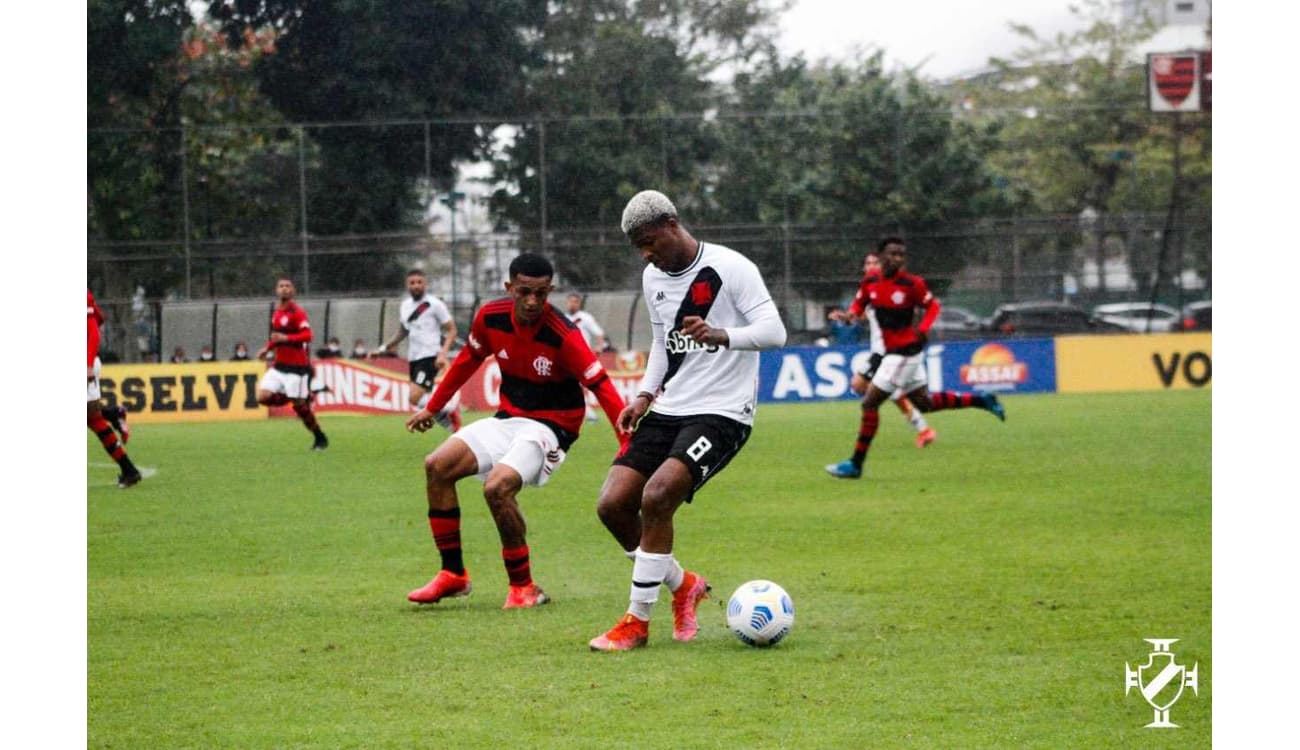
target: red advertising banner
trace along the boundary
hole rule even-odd
[[[407,362],[397,358],[387,357],[374,360],[320,359],[314,361],[317,385],[323,384],[329,387],[329,392],[318,393],[314,400],[314,410],[319,413],[410,414],[413,410],[409,403],[411,387]],[[470,411],[495,411],[499,406],[500,371],[494,358],[488,358],[460,390],[461,408]],[[634,396],[643,371],[645,357],[634,352],[618,355],[604,353],[600,357],[616,387],[626,400]],[[270,408],[271,417],[295,417],[290,406]],[[600,410],[593,395],[587,391],[588,402]],[[618,369],[631,366],[637,369]]]

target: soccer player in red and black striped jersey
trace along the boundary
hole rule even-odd
[[[498,529],[510,588],[504,609],[538,606],[550,599],[532,580],[525,524],[516,497],[524,485],[543,486],[564,459],[584,423],[585,407],[584,387],[593,392],[622,443],[626,440],[616,424],[624,403],[580,330],[547,301],[554,273],[551,263],[542,256],[524,253],[511,262],[505,287],[510,296],[484,304],[476,315],[464,346],[424,408],[406,422],[408,430],[426,432],[447,407],[451,398],[490,355],[501,370],[500,409],[493,418],[482,419],[458,430],[424,459],[429,524],[443,567],[428,584],[407,594],[411,602],[428,603],[471,593],[471,582],[462,560],[459,505],[455,483],[474,474],[484,478],[483,492]]]
[[[909,401],[923,412],[974,407],[988,411],[1005,421],[1005,413],[995,394],[945,391],[932,394],[928,392],[923,356],[928,332],[940,313],[940,305],[922,278],[904,270],[906,252],[904,239],[890,236],[879,243],[880,270],[866,273],[848,313],[851,319],[863,319],[869,306],[873,310],[884,340],[885,354],[873,371],[854,373],[851,388],[856,393],[865,393],[859,430],[852,458],[825,468],[834,477],[855,479],[861,476],[862,468],[879,423],[878,408],[897,390],[901,390]],[[918,308],[922,313],[922,320],[914,324]]]
[[[101,363],[98,353],[100,341],[100,325],[106,319],[88,289],[87,298],[88,326],[87,416],[89,429],[95,433],[107,453],[119,466],[121,473],[118,478],[118,488],[128,488],[141,481],[142,476],[128,456],[124,447],[129,432],[125,429],[125,411],[118,407],[103,407],[100,402],[101,396],[99,378]],[[114,432],[115,426],[122,437],[120,444]],[[112,419],[116,424],[109,424]]]
[[[290,404],[304,425],[314,436],[313,450],[324,450],[328,445],[328,439],[321,429],[311,406],[312,394],[310,388],[312,369],[309,346],[313,336],[306,312],[295,301],[296,291],[293,281],[287,277],[277,278],[276,291],[279,304],[272,314],[270,339],[257,353],[258,360],[264,358],[268,351],[275,350],[274,364],[263,376],[258,386],[258,403],[267,406]]]

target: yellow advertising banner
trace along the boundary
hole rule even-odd
[[[1208,333],[1173,333],[1165,334],[1095,336],[1064,336],[1055,338],[1057,381],[1057,390],[1064,393],[1087,392],[1210,388],[1212,380],[1212,336]]]
[[[104,365],[100,377],[102,399],[105,405],[125,405],[133,423],[226,420],[266,418],[267,410],[256,403],[257,385],[267,366],[259,361],[167,364]]]

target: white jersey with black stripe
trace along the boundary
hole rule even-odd
[[[399,310],[401,325],[407,330],[409,338],[407,358],[412,361],[437,356],[441,350],[442,342],[442,326],[451,319],[449,309],[440,299],[426,292],[418,301],[408,295],[402,299]]]
[[[668,273],[651,264],[643,271],[643,291],[654,333],[650,358],[665,357],[667,364],[653,411],[672,416],[717,414],[752,425],[757,397],[758,351],[700,344],[680,333],[683,317],[702,316],[711,328],[737,328],[749,325],[760,308],[774,311],[774,304],[756,265],[740,253],[718,244],[701,243],[693,263],[680,272]]]

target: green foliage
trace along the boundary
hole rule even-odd
[[[536,112],[539,119],[520,124],[513,140],[494,161],[494,178],[508,184],[493,195],[493,213],[528,230],[541,227],[542,176],[545,171],[546,227],[597,227],[611,233],[597,238],[598,250],[586,252],[580,265],[559,247],[555,255],[560,275],[579,286],[621,277],[631,257],[618,230],[623,205],[637,191],[652,187],[684,198],[683,210],[690,208],[689,196],[700,193],[701,175],[716,148],[710,127],[697,117],[679,117],[678,113],[700,113],[714,107],[719,91],[708,75],[723,64],[738,66],[762,51],[773,11],[766,2],[683,0],[637,3],[620,0],[581,0],[553,4],[539,43],[545,63],[528,73],[525,111]]]
[[[950,118],[942,98],[909,73],[886,74],[880,52],[853,65],[837,64],[809,68],[800,58],[736,77],[734,101],[721,110],[716,175],[711,193],[714,204],[711,219],[725,223],[808,224],[853,226],[860,234],[848,240],[866,250],[884,233],[924,232],[943,223],[1006,212],[984,160],[994,147],[993,131]],[[798,263],[805,268],[832,267],[843,255],[844,238],[832,235],[823,243],[801,242]],[[961,268],[966,256],[927,244],[917,258],[930,273],[946,273]],[[804,284],[804,290],[818,297],[821,284]]]
[[[87,125],[91,128],[87,156],[88,235],[92,239],[127,241],[181,236],[179,212],[173,210],[180,191],[180,146],[178,134],[167,129],[180,125],[179,99],[184,86],[177,78],[181,38],[191,19],[185,2],[151,2],[144,0],[90,0],[87,11]]]
[[[647,649],[622,655],[590,654],[585,642],[613,624],[626,604],[631,567],[594,515],[595,498],[616,446],[607,425],[590,425],[548,487],[523,491],[534,575],[555,601],[538,610],[502,612],[506,583],[497,536],[475,480],[462,482],[463,540],[473,596],[419,609],[403,597],[434,574],[437,559],[426,522],[421,459],[443,436],[409,436],[398,417],[322,417],[332,447],[317,455],[297,420],[136,426],[129,448],[134,461],[159,472],[128,492],[112,488],[113,468],[92,435],[87,442],[88,747],[242,748],[326,747],[597,748],[620,742],[646,748],[1201,747],[1210,743],[1214,680],[1211,629],[1211,393],[1180,392],[1010,397],[1005,425],[979,411],[932,414],[939,441],[919,452],[905,423],[890,406],[861,481],[832,480],[820,468],[850,451],[860,412],[854,402],[761,407],[749,445],[677,516],[675,548],[683,563],[712,580],[715,598],[703,603],[697,642],[672,642],[667,598],[661,596]],[[1137,694],[1124,695],[1123,668],[1146,659],[1145,637],[1178,637],[1178,663],[1199,662],[1200,690],[1175,705],[1176,733],[1145,730],[1152,711]],[[724,629],[723,603],[738,584],[759,576],[779,581],[793,596],[797,617],[791,637],[771,650],[746,649]]]

